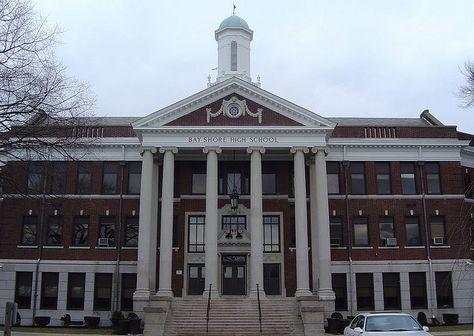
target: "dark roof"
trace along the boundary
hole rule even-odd
[[[432,127],[436,127],[431,124],[420,118],[369,118],[337,117],[330,117],[326,118],[338,124],[338,126],[355,127],[364,127],[362,126],[371,127]]]

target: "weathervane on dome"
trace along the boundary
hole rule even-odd
[[[235,15],[236,7],[235,3],[233,3],[233,15]]]

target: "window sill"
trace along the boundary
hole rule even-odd
[[[333,247],[330,247],[331,250],[347,250],[347,247],[343,246],[337,246]]]
[[[449,245],[437,245],[435,246],[431,245],[430,248],[437,249],[442,249],[451,248],[451,246]]]
[[[96,246],[95,249],[112,250],[117,248],[115,247],[100,247]]]
[[[138,246],[125,246],[121,248],[124,250],[137,250],[138,248]]]
[[[90,246],[70,246],[69,249],[90,249]]]
[[[426,247],[424,246],[405,246],[405,249],[423,249]]]
[[[43,246],[44,249],[62,249],[65,247],[63,246]]]
[[[36,249],[39,247],[36,245],[32,246],[28,245],[17,245],[17,248],[30,249]]]
[[[380,246],[377,248],[382,249],[399,249],[399,246]]]
[[[356,246],[352,247],[352,249],[359,250],[369,249],[373,249],[373,247],[371,246]]]

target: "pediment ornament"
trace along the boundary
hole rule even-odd
[[[239,100],[235,95],[228,100],[223,99],[222,104],[219,110],[214,113],[212,112],[212,108],[206,108],[207,116],[207,123],[210,123],[210,119],[221,115],[225,115],[230,118],[234,119],[238,118],[242,116],[248,115],[255,118],[258,118],[258,123],[261,124],[262,120],[263,108],[257,108],[257,112],[252,112],[248,107],[245,100]]]

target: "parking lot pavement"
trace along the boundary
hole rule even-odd
[[[436,332],[432,332],[430,331],[431,334],[435,336],[456,336],[473,335],[473,331],[471,330],[463,330],[461,331],[454,331]]]

